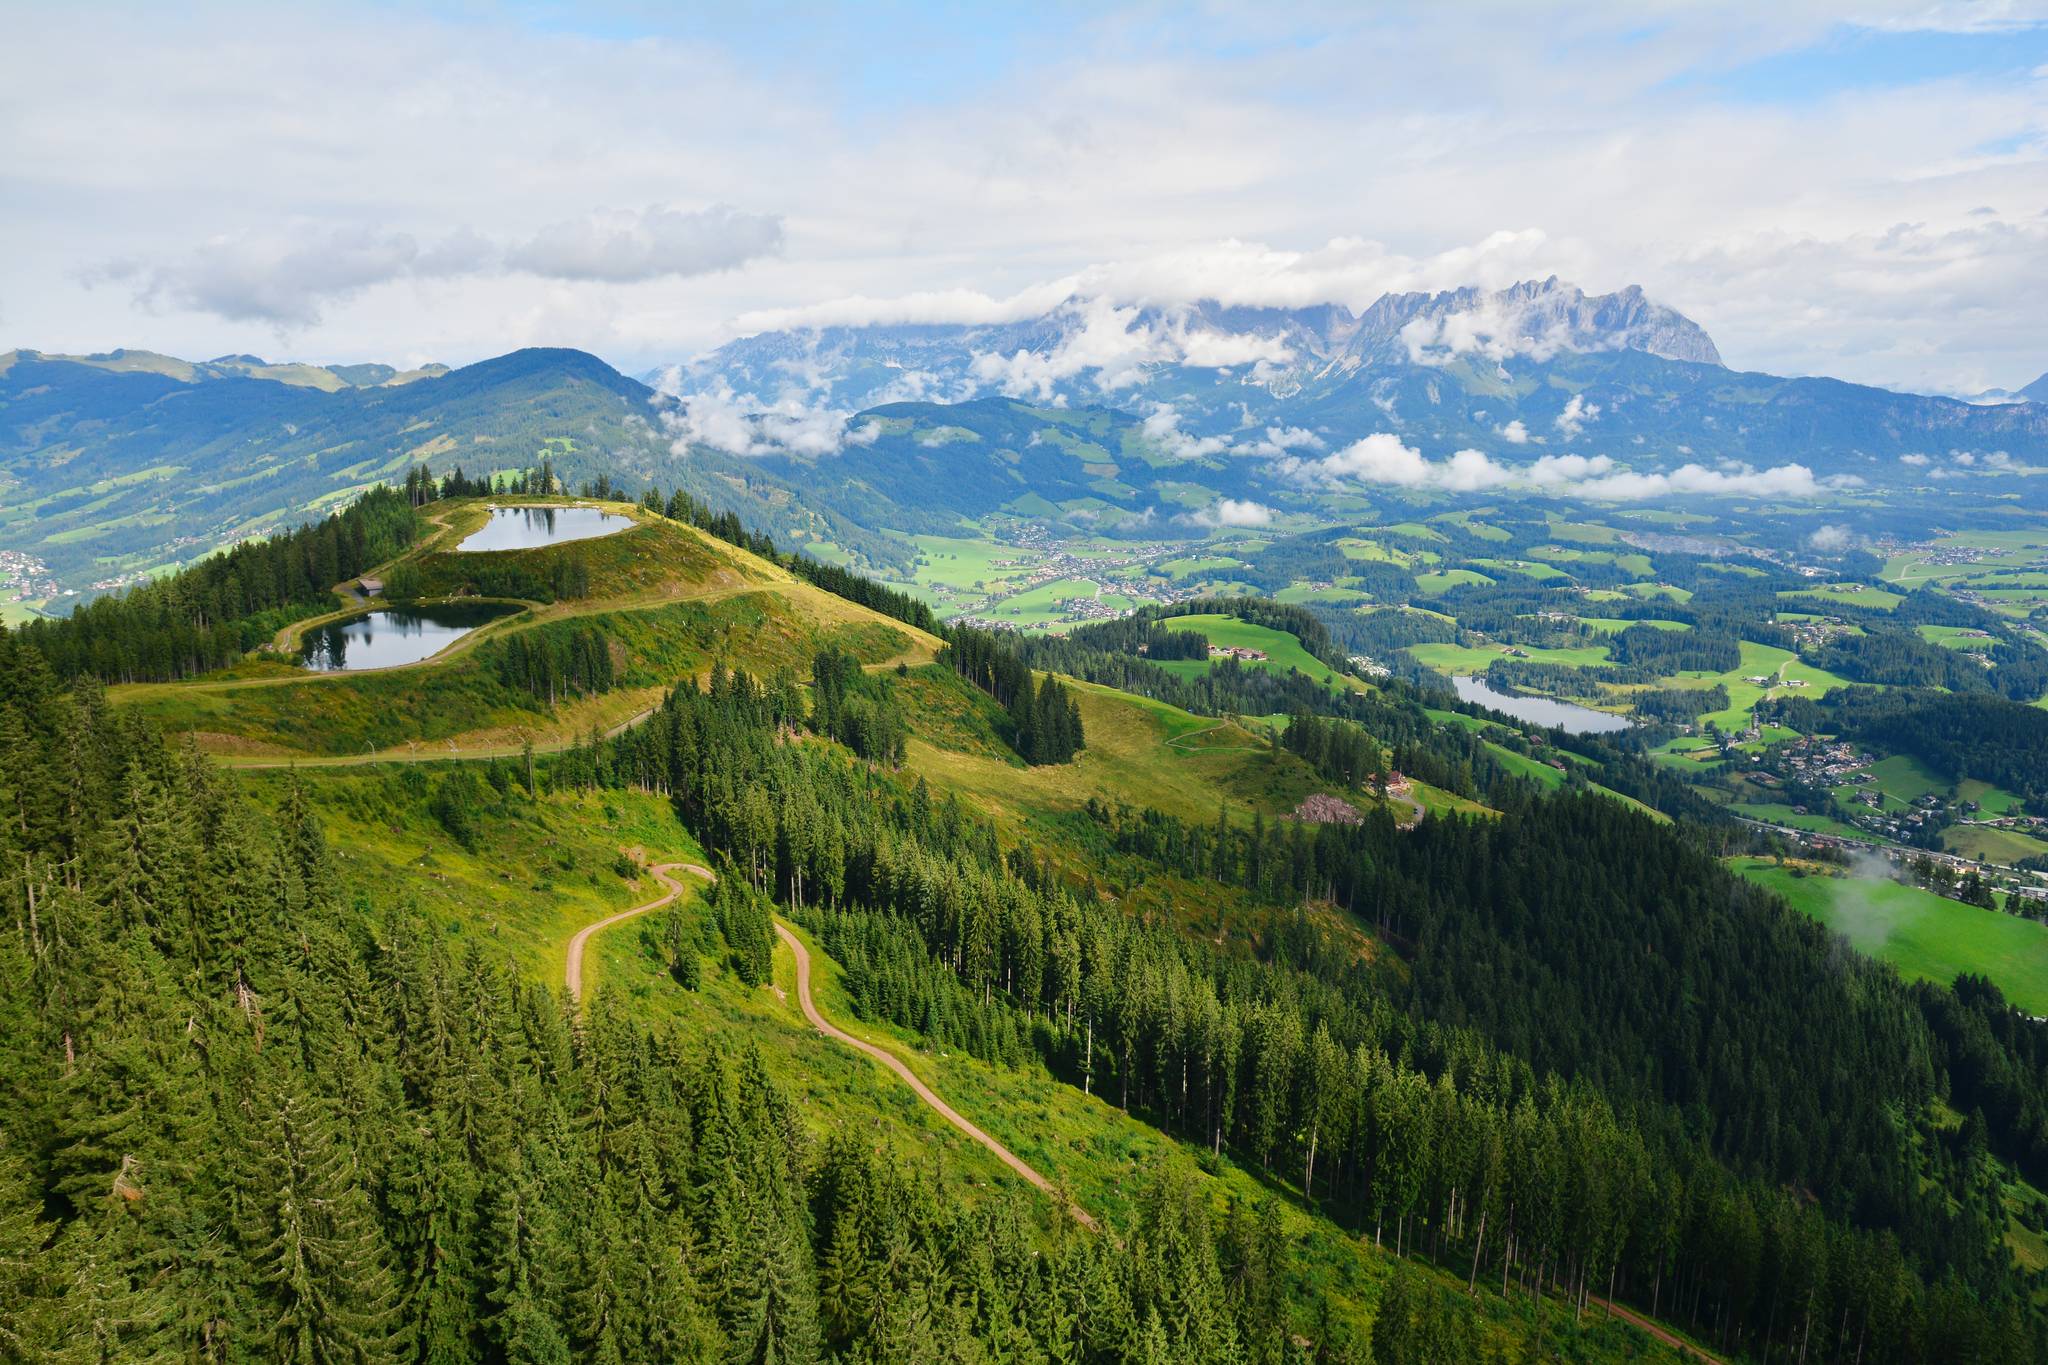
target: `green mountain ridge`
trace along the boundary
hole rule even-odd
[[[399,372],[387,366],[278,367],[235,356],[197,364],[132,350],[76,359],[15,350],[0,358],[0,547],[36,557],[59,583],[76,591],[181,564],[245,536],[267,534],[316,516],[377,484],[400,481],[412,466],[479,474],[534,468],[545,458],[572,485],[604,477],[623,487],[670,481],[711,497],[785,540],[831,539],[885,561],[892,552],[886,541],[828,511],[813,510],[766,470],[738,457],[701,449],[679,458],[653,391],[583,351],[534,347],[445,372]]]

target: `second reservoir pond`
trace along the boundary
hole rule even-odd
[[[462,602],[378,610],[310,629],[304,634],[301,650],[301,665],[313,671],[352,671],[393,667],[422,661],[480,626],[522,609],[504,604]]]
[[[493,507],[486,525],[463,540],[456,548],[462,552],[516,550],[605,536],[633,527],[633,518],[591,507]]]
[[[1458,675],[1451,678],[1456,693],[1461,700],[1486,706],[1496,711],[1539,726],[1559,728],[1569,734],[1606,733],[1628,728],[1631,722],[1624,717],[1545,697],[1504,693],[1492,688],[1478,677]]]

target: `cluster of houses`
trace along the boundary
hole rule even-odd
[[[1249,647],[1219,645],[1211,643],[1208,650],[1210,659],[1230,658],[1246,662],[1265,661],[1269,658],[1265,650]]]
[[[41,560],[20,551],[0,550],[0,591],[0,596],[17,601],[46,600],[57,597],[75,595],[72,590],[61,588]]]

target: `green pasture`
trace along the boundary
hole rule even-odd
[[[1981,975],[1997,983],[2014,1004],[2034,1015],[2048,1014],[2048,926],[1999,911],[1982,910],[1892,881],[1812,874],[1802,877],[1765,859],[1732,859],[1736,871],[1783,896],[1795,908],[1845,936],[1858,950],[1892,963],[1905,977],[1948,984],[1964,971]]]
[[[1292,668],[1335,689],[1362,689],[1363,684],[1348,674],[1340,674],[1312,656],[1292,634],[1247,622],[1233,616],[1214,614],[1167,617],[1160,624],[1169,629],[1199,631],[1214,645],[1262,650],[1268,658],[1244,665],[1285,673]],[[1160,667],[1191,677],[1209,669],[1213,663],[1199,660],[1162,661]]]

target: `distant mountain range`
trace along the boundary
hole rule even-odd
[[[2048,403],[2048,372],[2016,391],[1997,388],[1986,389],[1969,396],[1970,401],[1982,403],[1998,403],[2025,402]]]
[[[71,364],[118,374],[153,374],[187,383],[230,378],[258,379],[331,392],[346,388],[388,387],[448,374],[446,365],[430,364],[406,370],[378,363],[320,366],[296,362],[272,363],[252,355],[228,355],[197,363],[146,350],[118,349],[110,352],[87,355],[46,354],[31,350],[0,353],[0,373],[21,362]]]
[[[466,367],[274,364],[244,354],[195,363],[139,350],[80,356],[0,352],[0,547],[38,562],[16,573],[77,590],[119,583],[310,516],[411,467],[524,470],[547,458],[574,483],[605,476],[624,489],[685,487],[792,545],[827,544],[879,568],[905,562],[901,532],[942,533],[999,513],[1060,530],[1182,536],[1296,516],[1363,515],[1379,493],[1810,497],[1838,488],[1919,487],[1938,477],[2031,491],[2021,475],[2048,462],[2048,377],[1993,404],[1728,370],[1702,328],[1633,288],[1595,297],[1554,279],[1502,290],[1390,295],[1366,308],[1133,307],[1077,298],[1039,317],[978,325],[895,324],[761,333],[637,382],[582,351],[530,349]]]
[[[1001,394],[1043,406],[1104,406],[1155,420],[1170,412],[1178,433],[1231,440],[1269,428],[1305,432],[1331,448],[1383,431],[1433,457],[1470,447],[1509,460],[1565,451],[1606,456],[1639,471],[1693,462],[1801,463],[1819,475],[1891,482],[1900,456],[2004,453],[2016,463],[2048,463],[2048,376],[2022,393],[2036,404],[1979,405],[1948,397],[1906,394],[1823,378],[1787,378],[1728,370],[1702,327],[1633,287],[1597,297],[1554,278],[1489,293],[1476,289],[1386,295],[1359,314],[1336,304],[1296,309],[1230,307],[1206,302],[1178,308],[1120,307],[1076,298],[1041,316],[993,324],[836,326],[762,333],[646,377],[678,393],[761,406],[803,404],[855,411],[891,401],[955,401]]]

